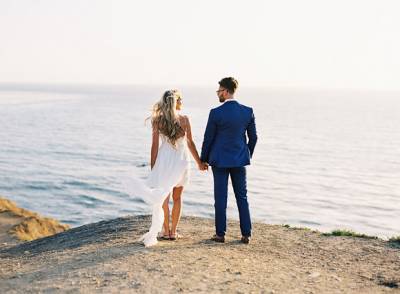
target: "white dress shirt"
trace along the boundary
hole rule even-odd
[[[234,98],[230,98],[232,99],[226,99],[223,103],[223,104],[227,102],[234,101],[238,101]]]

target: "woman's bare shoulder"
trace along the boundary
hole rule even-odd
[[[190,125],[189,119],[187,115],[179,115],[179,123],[182,128],[184,131],[186,133]]]
[[[183,124],[189,124],[190,122],[189,117],[186,115],[179,115],[179,122]]]
[[[185,123],[187,124],[190,123],[190,120],[188,115],[180,115],[180,120]]]

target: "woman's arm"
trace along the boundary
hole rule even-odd
[[[186,127],[186,132],[187,144],[190,151],[200,170],[204,170],[207,169],[207,165],[203,163],[200,159],[197,149],[192,137],[191,127],[189,119],[187,116],[184,116],[185,123]]]
[[[153,169],[153,167],[156,161],[158,153],[159,145],[159,132],[158,128],[154,125],[152,127],[152,137],[151,156],[151,161],[150,166],[151,164],[151,169]]]

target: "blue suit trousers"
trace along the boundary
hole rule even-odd
[[[239,212],[240,226],[242,236],[251,236],[251,229],[252,229],[249,206],[247,199],[247,191],[246,168],[244,166],[240,167],[226,168],[212,167],[214,180],[215,216],[216,234],[219,236],[225,236],[226,230],[226,214],[228,191],[228,179],[230,175],[233,188]]]

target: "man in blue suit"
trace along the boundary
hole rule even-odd
[[[254,114],[252,108],[243,105],[234,99],[234,95],[238,85],[238,81],[230,76],[219,81],[219,87],[217,94],[222,105],[211,110],[209,116],[204,136],[204,140],[202,145],[201,160],[209,164],[212,168],[214,180],[215,217],[216,233],[211,240],[218,242],[225,242],[227,197],[228,187],[228,177],[230,176],[239,212],[241,234],[242,234],[241,242],[248,244],[250,240],[252,227],[247,196],[246,171],[245,166],[250,164],[250,158],[252,157],[257,140],[257,135]]]

